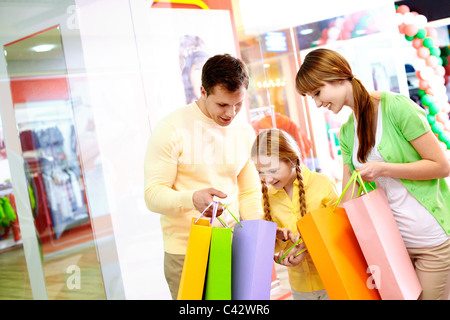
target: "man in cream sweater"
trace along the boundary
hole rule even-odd
[[[149,141],[145,161],[145,201],[149,210],[161,214],[161,224],[163,235],[165,256],[164,261],[165,276],[173,299],[176,299],[183,265],[192,217],[198,217],[213,200],[227,204],[235,216],[244,220],[262,219],[261,188],[258,174],[250,158],[250,150],[255,137],[252,127],[247,123],[234,119],[243,107],[249,81],[247,68],[243,62],[226,54],[213,56],[206,62],[202,70],[201,97],[196,101],[173,112],[159,122],[153,131]],[[226,210],[221,218],[226,218],[229,225],[234,225],[233,217],[226,217]],[[212,205],[205,215],[211,216]],[[217,214],[224,213],[221,205]],[[220,227],[219,223],[215,221],[214,226]]]

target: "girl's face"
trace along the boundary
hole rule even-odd
[[[315,103],[318,108],[324,107],[336,114],[340,112],[344,105],[346,105],[353,108],[353,102],[352,87],[349,81],[342,80],[340,81],[328,82],[324,82],[325,84],[309,94],[307,94],[313,98]]]
[[[259,174],[260,179],[264,182],[271,185],[276,189],[279,190],[290,184],[294,182],[296,178],[296,174],[295,167],[291,163],[286,161],[282,161],[276,156],[259,156],[258,160],[255,164]]]

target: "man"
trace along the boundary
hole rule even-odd
[[[177,297],[192,217],[198,217],[213,200],[227,204],[234,215],[245,220],[254,219],[262,219],[261,188],[258,174],[250,158],[250,150],[255,137],[252,127],[247,123],[234,119],[243,107],[249,81],[247,68],[243,62],[226,54],[213,56],[203,65],[202,74],[201,97],[196,101],[173,112],[159,122],[152,133],[149,142],[145,160],[145,199],[148,209],[161,214],[161,224],[163,235],[165,256],[164,261],[165,276],[173,299]],[[227,216],[228,225],[233,225],[235,220]],[[207,217],[212,215],[212,206],[205,212]],[[223,207],[219,205],[218,215],[223,214]],[[214,226],[221,226],[215,221]]]

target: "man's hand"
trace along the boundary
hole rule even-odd
[[[196,209],[201,213],[205,210],[206,207],[214,200],[214,196],[221,198],[226,198],[227,196],[226,194],[216,189],[212,188],[205,189],[199,190],[193,193],[193,203]],[[207,217],[211,217],[213,212],[213,205],[205,211],[204,215]],[[223,206],[218,206],[217,212],[216,216],[220,216],[223,212]]]

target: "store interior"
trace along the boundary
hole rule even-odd
[[[244,111],[238,115],[250,123],[257,133],[264,128],[280,128],[291,134],[300,146],[303,161],[311,170],[332,176],[340,186],[342,175],[342,161],[338,138],[340,126],[347,120],[350,110],[335,115],[327,110],[317,109],[313,101],[296,93],[294,79],[302,60],[308,52],[319,47],[327,47],[338,51],[348,58],[355,74],[369,90],[385,90],[407,95],[434,116],[433,130],[450,159],[449,82],[450,11],[441,9],[438,1],[349,1],[338,6],[331,0],[319,0],[305,6],[302,1],[287,0],[272,2],[266,0],[174,1],[123,0],[112,2],[105,0],[24,1],[0,0],[0,41],[3,53],[0,60],[0,300],[155,299],[167,300],[171,297],[164,278],[162,237],[158,213],[149,212],[144,203],[143,164],[147,141],[155,124],[169,112],[196,99],[198,84],[186,76],[187,72],[198,81],[199,71],[206,57],[225,52],[239,57],[249,66],[250,82]],[[429,62],[420,55],[420,47],[405,26],[411,16],[424,16],[418,27],[427,29],[439,51]],[[292,300],[285,267],[274,263],[271,300]],[[433,94],[444,102],[441,109],[433,111],[423,98],[425,94]],[[395,10],[403,4],[418,14],[405,15]],[[439,79],[427,75],[427,67],[434,66]]]

